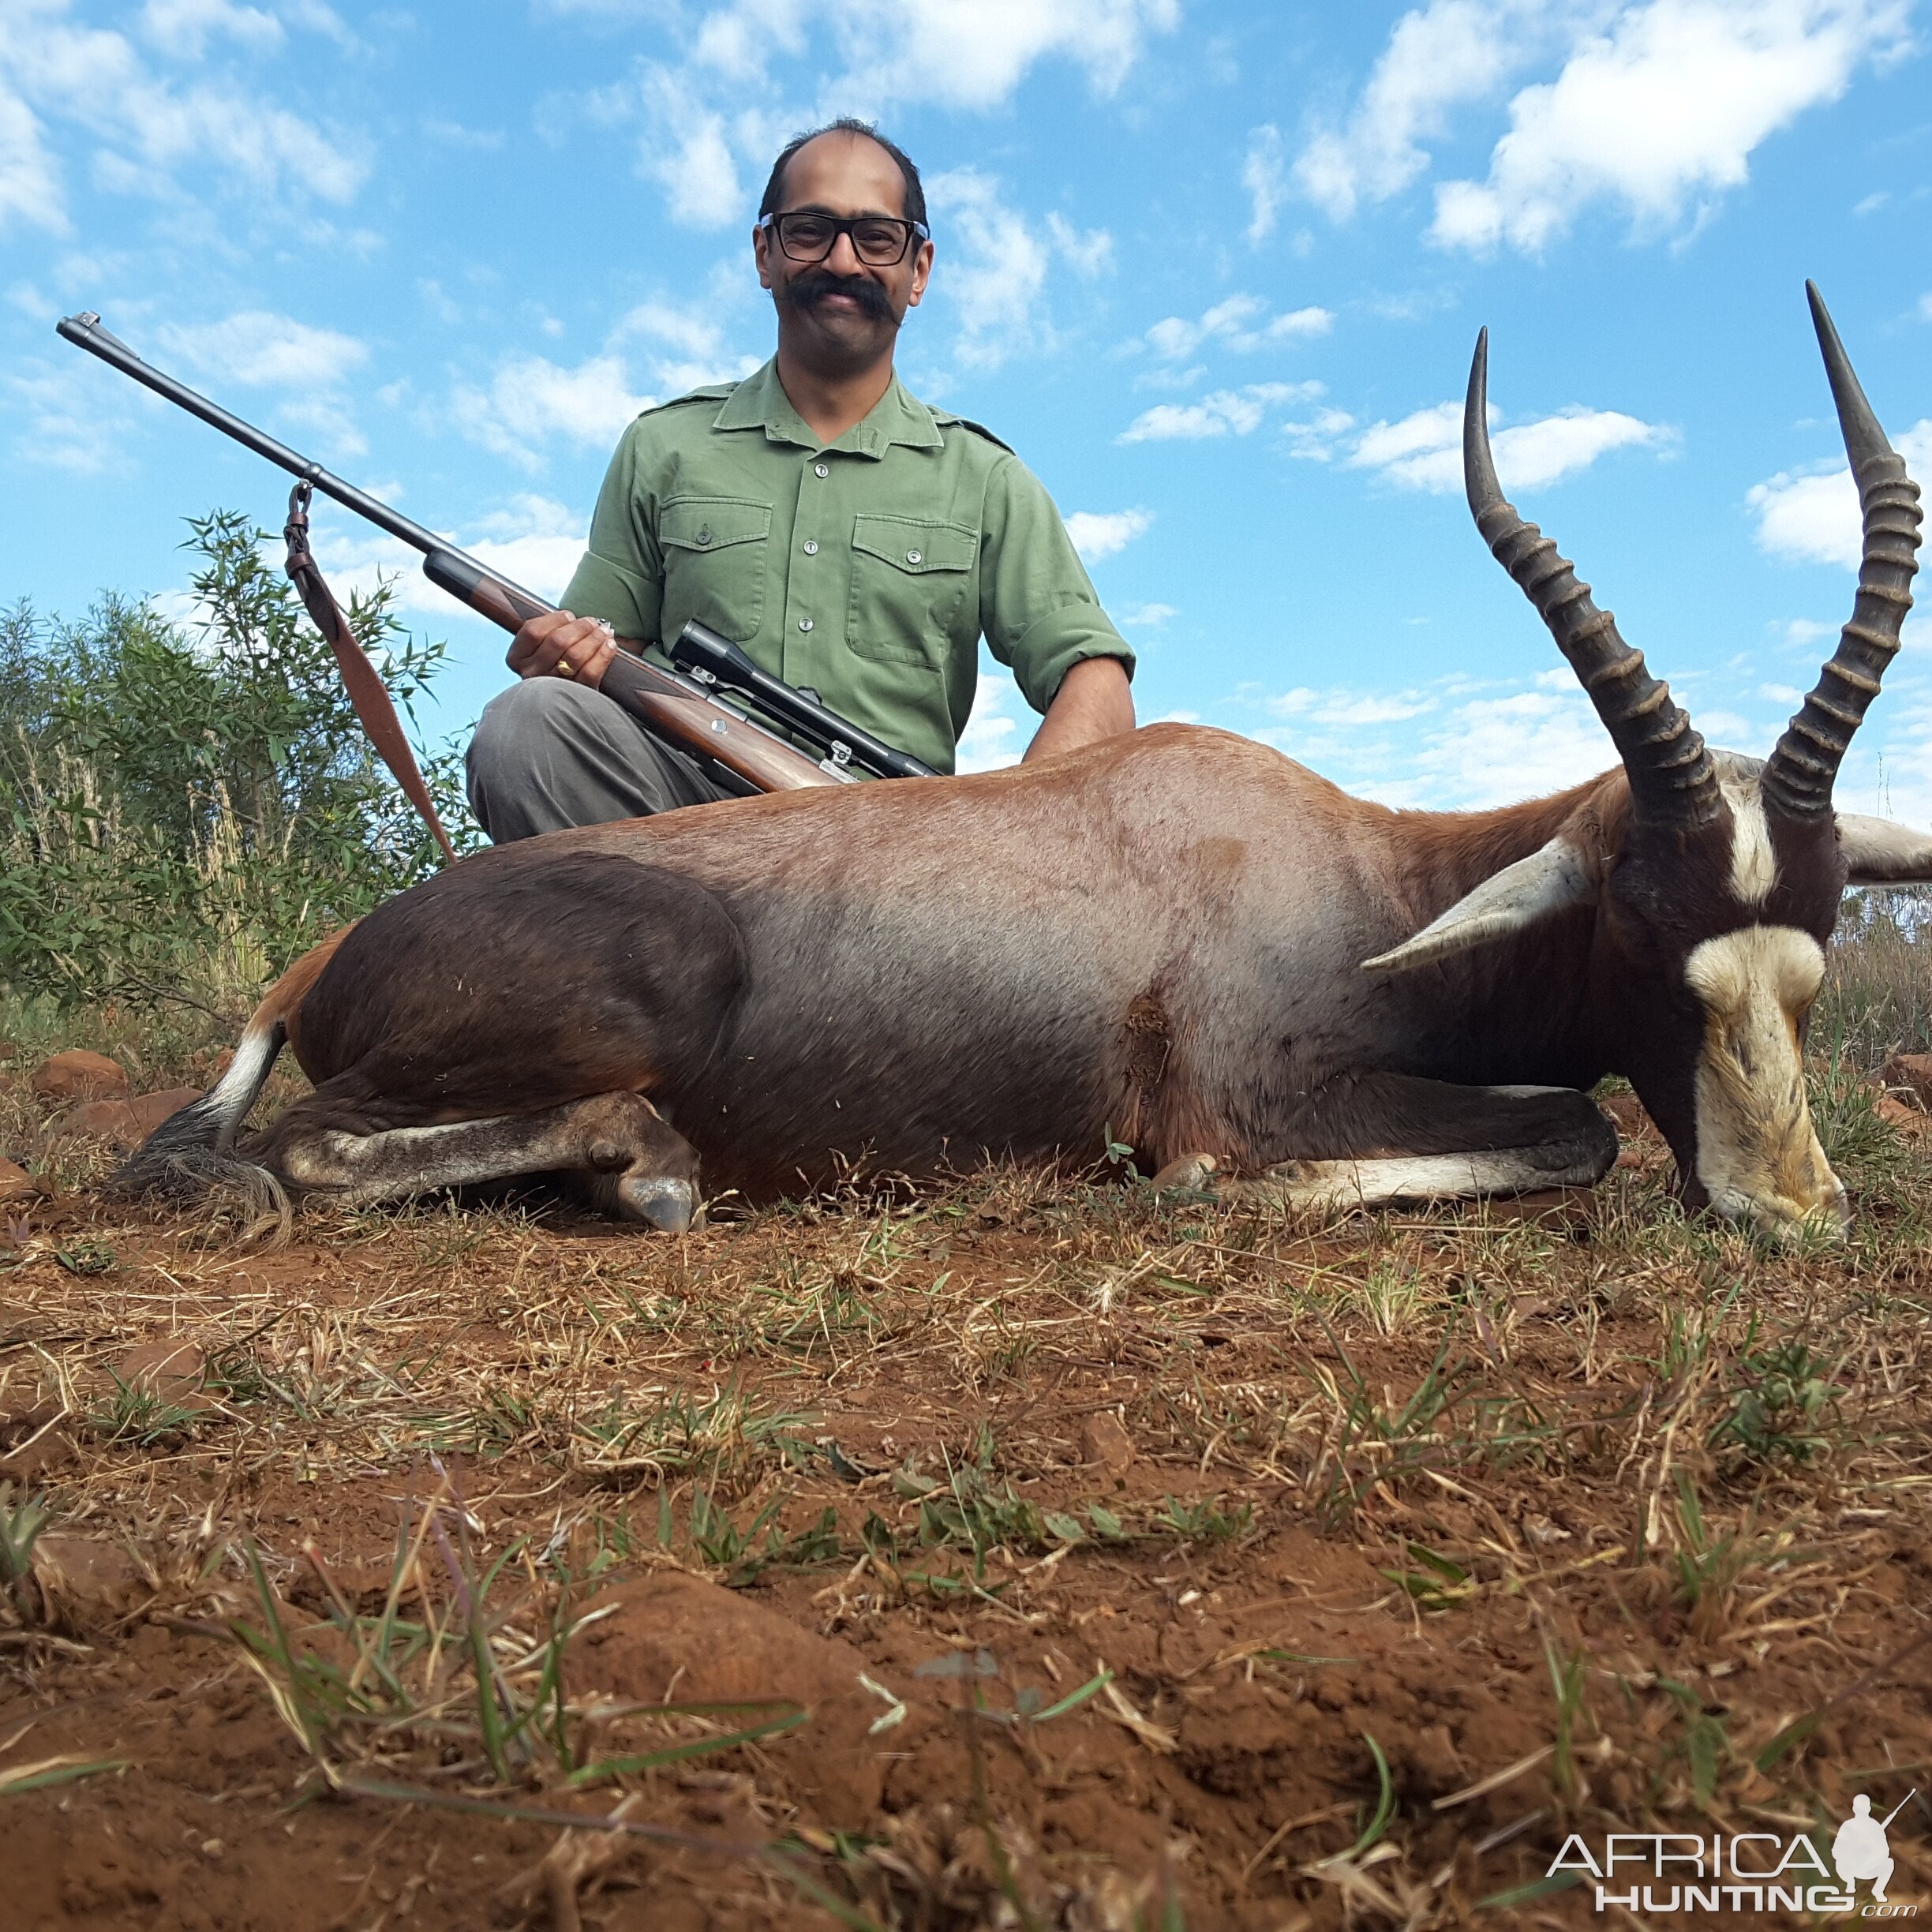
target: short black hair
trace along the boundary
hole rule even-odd
[[[927,220],[927,208],[919,170],[908,155],[891,140],[880,133],[874,124],[847,115],[793,137],[779,153],[771,171],[758,208],[759,218],[776,212],[782,191],[784,171],[790,160],[804,145],[822,136],[834,133],[859,136],[872,140],[889,155],[900,169],[904,185],[903,218],[926,226]]]

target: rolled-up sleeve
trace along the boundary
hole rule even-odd
[[[1008,456],[988,479],[983,515],[980,579],[982,631],[995,658],[1010,668],[1028,703],[1044,714],[1071,666],[1086,657],[1107,657],[1120,660],[1131,678],[1135,654],[1106,616],[1056,506],[1042,484],[1017,459]]]
[[[646,642],[659,641],[664,578],[661,555],[653,526],[653,507],[638,486],[638,444],[646,427],[642,421],[631,423],[620,441],[604,480],[592,521],[588,547],[564,591],[562,605],[578,615],[602,619],[621,637]]]

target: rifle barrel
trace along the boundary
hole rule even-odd
[[[462,559],[542,611],[552,608],[543,599],[481,565],[438,536],[151,365],[103,327],[97,313],[84,311],[58,321],[57,333],[301,480],[426,556],[439,552]]]

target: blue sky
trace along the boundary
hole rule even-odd
[[[1452,420],[1478,324],[1490,325],[1499,463],[1521,507],[1551,530],[1714,741],[1764,752],[1849,612],[1856,519],[1801,286],[1819,279],[1880,414],[1922,477],[1932,470],[1932,28],[1913,0],[1439,0],[1412,9],[1125,0],[564,0],[468,8],[333,8],[317,0],[0,0],[0,598],[76,613],[103,587],[164,593],[182,582],[182,519],[221,504],[279,525],[284,479],[54,338],[57,316],[88,306],[140,351],[542,591],[561,587],[618,430],[646,402],[757,365],[773,328],[751,268],[748,228],[772,152],[795,129],[843,111],[877,116],[926,173],[938,256],[932,293],[904,332],[900,367],[916,393],[986,422],[1020,451],[1061,503],[1110,611],[1141,652],[1140,714],[1190,717],[1262,737],[1353,788],[1397,803],[1477,806],[1530,794],[1602,768],[1609,748],[1545,633],[1477,537],[1457,489]],[[1932,627],[1920,618],[1848,766],[1840,799],[1932,823]],[[400,568],[410,622],[452,646],[438,730],[462,726],[504,680],[501,636],[421,582],[409,555],[321,505],[320,552],[345,581]],[[1032,722],[1006,680],[991,677],[964,750],[972,764],[1016,756]]]

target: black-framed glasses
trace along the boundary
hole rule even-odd
[[[756,226],[773,230],[784,256],[795,261],[814,264],[826,260],[841,233],[849,237],[858,260],[869,266],[893,266],[903,260],[915,236],[922,242],[930,240],[930,231],[923,223],[878,216],[839,218],[809,210],[763,215]]]

